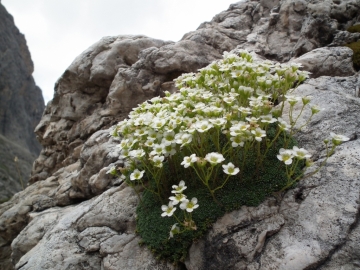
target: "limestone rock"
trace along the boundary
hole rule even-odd
[[[350,48],[344,47],[325,47],[323,48],[319,48],[305,54],[298,58],[293,61],[295,63],[299,63],[303,65],[303,69],[311,72],[310,77],[315,78],[321,76],[350,76],[355,74],[356,72],[354,69],[352,60],[353,52]]]
[[[340,146],[336,154],[329,159],[328,166],[315,175],[300,182],[296,189],[288,191],[284,197],[270,198],[258,207],[246,207],[225,216],[217,222],[207,236],[193,245],[185,267],[193,269],[336,269],[340,265],[356,268],[359,262],[358,228],[359,190],[358,133],[359,96],[360,78],[351,65],[351,53],[349,49],[335,46],[335,40],[349,26],[360,20],[360,7],[357,0],[337,1],[279,0],[248,0],[232,4],[228,10],[216,15],[212,21],[204,23],[195,31],[188,33],[177,43],[158,40],[143,36],[127,36],[105,37],[85,51],[73,62],[56,83],[54,99],[47,105],[36,132],[44,148],[34,164],[29,187],[5,204],[0,205],[0,269],[49,269],[175,269],[173,265],[157,262],[146,248],[138,246],[139,239],[135,232],[135,209],[138,198],[120,180],[109,177],[106,173],[113,165],[123,163],[119,158],[118,141],[109,136],[112,126],[127,116],[131,108],[149,98],[160,95],[165,91],[176,91],[172,80],[184,72],[193,72],[219,58],[223,52],[237,48],[252,50],[255,57],[285,62],[292,61],[301,63],[313,73],[313,77],[296,90],[299,95],[312,95],[314,103],[325,109],[313,118],[308,128],[296,134],[300,144],[312,150],[317,166],[324,158],[324,149],[321,142],[331,131],[351,136],[352,140]],[[306,111],[300,123],[309,115]],[[45,256],[34,256],[40,253]]]
[[[158,263],[147,249],[138,245],[139,238],[135,233],[135,210],[138,198],[132,188],[123,185],[119,187],[110,189],[98,197],[77,205],[64,208],[54,208],[30,215],[31,221],[27,227],[21,232],[13,242],[12,247],[13,253],[12,257],[16,269],[109,269],[162,269],[170,270],[176,268],[170,264]],[[112,208],[110,212],[103,210]],[[35,254],[43,254],[38,256]]]
[[[44,108],[44,102],[41,91],[36,85],[32,76],[33,70],[33,65],[29,51],[24,37],[19,31],[15,25],[12,17],[0,3],[0,34],[1,38],[0,43],[0,103],[0,203],[10,198],[11,196],[25,187],[29,178],[33,161],[38,155],[41,149],[41,145],[39,144],[33,131],[40,119]],[[17,162],[13,161],[17,156]]]
[[[346,31],[340,31],[335,34],[334,39],[330,45],[331,46],[342,46],[345,44],[346,44],[358,41],[360,38],[360,33],[353,33]]]
[[[347,27],[356,23],[360,19],[358,14],[359,6],[357,0],[341,1],[316,1],[316,2],[304,0],[262,1],[249,0],[239,2],[230,6],[228,10],[216,15],[211,22],[203,23],[196,31],[186,34],[182,40],[192,40],[206,44],[215,48],[219,51],[230,50],[239,45],[243,48],[251,50],[270,59],[284,62],[299,56],[319,47],[326,46],[333,42],[333,46],[342,46],[341,40],[352,39],[358,39],[358,35],[351,35],[347,38],[340,38],[341,34]],[[333,40],[337,36],[337,41]]]

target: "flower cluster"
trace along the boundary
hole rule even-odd
[[[179,184],[172,186],[173,190],[170,192],[174,194],[169,198],[170,202],[166,205],[162,205],[161,208],[163,212],[160,216],[164,217],[168,216],[169,217],[173,216],[176,209],[178,209],[174,206],[180,204],[180,209],[184,211],[184,222],[180,222],[177,217],[175,217],[179,222],[173,225],[170,231],[170,239],[176,234],[180,233],[180,229],[178,226],[179,223],[186,228],[184,229],[196,230],[196,226],[194,221],[192,219],[191,214],[193,210],[199,207],[198,201],[195,197],[189,200],[183,192],[187,187],[182,179]]]
[[[291,105],[302,99],[287,94],[295,83],[299,83],[307,78],[308,73],[300,70],[298,64],[285,65],[269,61],[259,62],[254,62],[250,53],[241,49],[236,53],[225,53],[223,59],[215,62],[195,73],[184,74],[175,80],[179,91],[173,94],[166,92],[164,98],[156,97],[141,104],[129,114],[129,118],[119,123],[112,134],[122,138],[119,146],[121,150],[120,157],[126,160],[127,167],[123,171],[128,172],[129,180],[138,180],[146,174],[157,182],[157,187],[161,187],[160,183],[166,180],[164,174],[158,172],[163,169],[164,164],[184,160],[180,163],[186,168],[196,163],[200,165],[208,163],[214,166],[226,159],[230,159],[231,163],[224,171],[234,175],[238,172],[241,161],[236,161],[236,152],[245,151],[261,146],[261,155],[266,155],[267,150],[272,144],[267,137],[267,131],[271,125],[278,125],[278,132],[286,132],[294,127],[285,122],[281,117],[282,112],[274,108],[273,102],[280,97]],[[224,135],[230,144],[223,145],[219,142]],[[223,183],[214,184],[209,190],[213,190]],[[208,180],[203,179],[204,185],[209,185]],[[162,190],[155,190],[160,194]],[[217,176],[211,175],[212,179]]]
[[[256,166],[256,176],[264,168],[263,164],[271,150],[281,148],[276,158],[284,162],[288,181],[287,188],[301,176],[296,176],[295,171],[302,160],[309,164],[311,156],[307,150],[295,146],[291,149],[287,149],[291,137],[311,120],[320,110],[317,106],[311,105],[311,97],[298,97],[291,95],[292,90],[308,77],[308,72],[299,70],[300,64],[281,64],[270,61],[254,61],[250,53],[244,50],[239,50],[233,53],[224,53],[223,59],[216,61],[194,73],[184,74],[174,81],[178,91],[172,94],[165,92],[165,97],[156,97],[144,102],[130,112],[128,119],[121,121],[111,132],[112,136],[120,138],[120,158],[124,160],[123,168],[111,168],[108,173],[115,174],[120,170],[122,179],[132,186],[139,184],[150,192],[159,197],[159,202],[167,197],[170,187],[172,188],[169,204],[161,206],[163,217],[174,217],[177,221],[170,230],[170,238],[181,232],[180,226],[187,230],[196,230],[196,225],[192,218],[192,212],[199,207],[197,198],[187,199],[183,192],[187,187],[183,180],[176,184],[185,175],[191,177],[191,180],[205,186],[216,202],[215,192],[224,187],[229,178],[240,181],[249,156]],[[306,106],[310,107],[311,113],[304,125],[295,129],[296,123]],[[349,138],[332,134],[333,149],[328,153],[329,157],[335,147]],[[179,205],[184,221],[179,220],[175,213]],[[286,103],[289,108],[288,116],[282,116]],[[301,106],[300,113],[294,116],[295,107]],[[289,119],[289,123],[285,119]]]
[[[287,149],[281,148],[279,151],[279,155],[277,155],[277,158],[281,161],[282,161],[287,165],[293,164],[292,163],[292,159],[295,158],[299,160],[306,159],[310,158],[311,156],[308,151],[303,148],[299,148],[296,146],[294,146],[293,149]]]
[[[305,160],[306,167],[309,167],[313,165],[313,163],[310,159],[311,155],[308,151],[303,148],[299,148],[296,146],[294,146],[293,149],[288,149],[280,148],[279,153],[276,157],[281,161],[283,161],[286,166],[286,171],[288,179],[288,183],[284,188],[284,190],[301,178],[299,177],[291,179],[295,172],[296,168],[301,160]],[[316,173],[325,165],[327,160],[334,152],[336,147],[343,142],[350,140],[351,139],[343,135],[339,135],[332,132],[331,131],[330,135],[332,139],[332,147],[330,150],[328,146],[329,141],[328,139],[324,140],[326,147],[327,154],[325,160],[320,164],[319,168],[312,173],[307,176],[312,175]],[[294,164],[293,158],[297,160]]]

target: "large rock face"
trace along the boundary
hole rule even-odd
[[[348,270],[360,268],[359,224],[360,190],[359,145],[356,134],[359,130],[358,116],[360,107],[359,95],[360,75],[352,68],[352,50],[339,46],[346,40],[359,38],[356,34],[349,34],[344,31],[347,27],[359,21],[360,7],[358,0],[338,1],[275,1],[254,0],[238,2],[177,42],[166,42],[142,36],[121,36],[104,38],[80,55],[58,80],[54,99],[47,106],[36,132],[44,148],[34,164],[30,186],[0,207],[0,269],[17,269],[176,269],[174,265],[157,262],[146,248],[138,246],[139,238],[136,234],[134,211],[138,197],[124,184],[105,173],[114,164],[120,164],[117,142],[109,136],[110,127],[126,116],[130,109],[146,99],[161,94],[165,90],[174,91],[172,80],[184,72],[192,72],[221,57],[223,51],[237,48],[247,48],[266,58],[283,62],[290,61],[299,62],[313,72],[312,79],[307,80],[297,91],[300,96],[312,95],[314,103],[325,109],[297,137],[303,146],[313,151],[317,165],[325,158],[321,140],[331,132],[346,134],[353,139],[340,146],[336,154],[330,158],[328,166],[315,175],[302,181],[297,188],[286,193],[283,197],[271,198],[256,208],[246,207],[228,214],[215,224],[206,237],[192,246],[189,258],[182,267],[190,269],[338,269],[345,264]]]
[[[14,24],[13,18],[0,3],[0,93],[0,196],[0,202],[9,198],[15,193],[22,189],[20,179],[22,178],[25,186],[30,174],[33,162],[40,152],[41,146],[38,142],[34,133],[34,129],[40,120],[44,107],[44,102],[41,91],[36,85],[32,76],[33,70],[33,65],[27,45],[24,37],[19,31]],[[18,162],[14,162],[14,157],[18,157]]]

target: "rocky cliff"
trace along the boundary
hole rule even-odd
[[[188,33],[178,42],[166,42],[142,36],[120,36],[103,38],[76,58],[56,84],[54,99],[47,106],[36,131],[43,148],[33,168],[30,186],[0,206],[0,269],[226,269],[339,269],[341,265],[353,270],[360,267],[360,236],[359,213],[360,204],[359,129],[358,117],[360,106],[359,94],[360,74],[353,69],[351,49],[338,46],[359,40],[359,33],[347,33],[346,28],[360,21],[360,5],[358,0],[336,1],[285,0],[281,1],[248,0],[235,3],[193,32]],[[269,199],[257,207],[244,207],[228,214],[214,224],[208,235],[191,247],[188,259],[181,267],[157,261],[148,249],[138,245],[139,239],[135,232],[135,212],[137,197],[132,190],[119,180],[111,178],[106,172],[113,164],[120,164],[118,142],[109,136],[109,128],[127,115],[131,108],[148,98],[162,94],[164,90],[174,91],[173,79],[185,72],[192,72],[221,57],[222,53],[237,48],[247,48],[261,57],[282,62],[300,62],[313,76],[296,90],[299,96],[312,95],[314,102],[324,109],[296,136],[302,146],[316,153],[315,165],[321,163],[326,153],[320,142],[331,132],[341,133],[351,137],[350,141],[340,146],[336,154],[329,159],[327,167],[315,175],[300,182],[296,188],[279,197]]]
[[[15,193],[22,189],[20,178],[25,186],[29,178],[33,162],[40,152],[41,146],[38,142],[34,133],[34,129],[40,120],[44,107],[44,102],[41,91],[36,85],[32,76],[33,70],[34,69],[30,54],[24,37],[15,26],[13,18],[0,3],[0,154],[0,201],[8,199]],[[13,161],[17,156],[17,162]]]

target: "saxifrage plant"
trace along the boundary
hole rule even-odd
[[[307,150],[297,147],[293,135],[309,122],[320,109],[316,106],[310,106],[311,97],[298,97],[291,95],[292,90],[308,77],[308,72],[299,70],[300,64],[280,64],[269,61],[255,62],[249,52],[240,49],[237,53],[224,53],[223,59],[212,63],[196,73],[184,74],[175,80],[178,91],[174,93],[165,92],[165,97],[156,97],[141,104],[129,114],[129,118],[119,123],[112,131],[112,136],[120,138],[121,158],[125,160],[124,166],[120,168],[113,168],[108,172],[120,177],[138,192],[141,186],[144,191],[139,196],[141,201],[138,208],[138,231],[144,242],[160,258],[165,258],[175,261],[183,261],[193,240],[202,236],[216,219],[222,216],[225,212],[237,209],[243,205],[258,205],[270,194],[290,188],[303,176],[303,166],[311,166],[310,154]],[[349,139],[343,136],[332,134],[332,147],[326,142],[329,157],[340,142]],[[303,126],[295,128],[298,119],[306,107],[310,107],[311,116]],[[283,111],[287,103],[289,107],[287,118],[289,122],[284,120]],[[294,115],[295,104],[301,104],[300,115]]]

